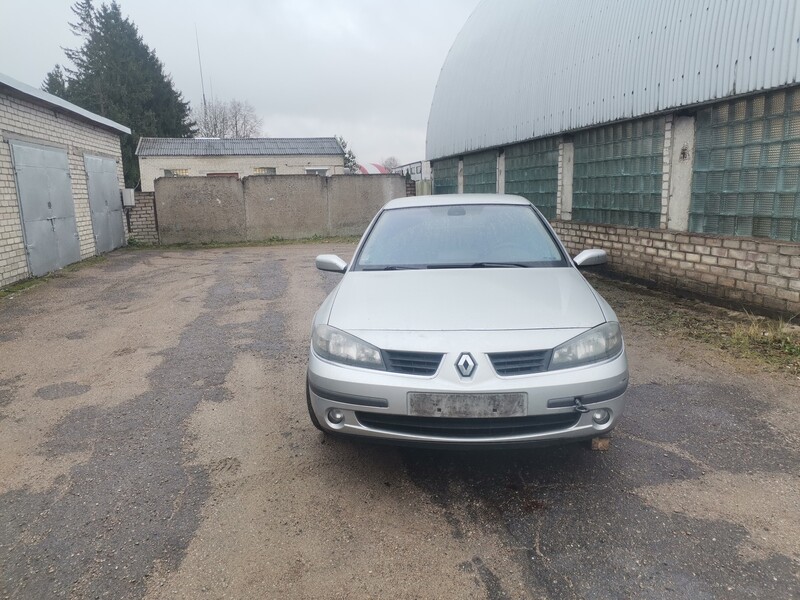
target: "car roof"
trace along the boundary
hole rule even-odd
[[[494,194],[441,194],[439,195],[433,195],[399,198],[392,200],[385,205],[382,210],[387,210],[403,208],[435,206],[446,206],[468,204],[522,205],[526,205],[530,206],[530,202],[526,199],[522,197],[514,195]]]

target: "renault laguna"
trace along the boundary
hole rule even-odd
[[[615,312],[582,275],[578,268],[607,262],[603,250],[585,250],[572,259],[545,218],[528,200],[517,196],[459,194],[397,199],[385,204],[367,228],[349,264],[335,255],[317,256],[316,268],[343,274],[342,279],[320,307],[313,319],[306,392],[310,420],[321,431],[404,444],[502,446],[585,440],[603,436],[617,424],[623,412],[629,372],[622,334]]]

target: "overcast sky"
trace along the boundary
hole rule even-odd
[[[145,42],[154,49],[184,97],[197,107],[202,101],[194,26],[199,34],[206,93],[220,99],[249,100],[264,121],[264,135],[285,137],[343,135],[361,162],[376,162],[393,155],[402,163],[423,159],[428,113],[439,71],[456,35],[480,0],[267,0],[118,0],[124,14],[136,24]],[[0,0],[0,72],[37,87],[54,65],[66,61],[61,47],[75,47],[79,40],[71,34],[67,23],[73,19],[70,0]]]

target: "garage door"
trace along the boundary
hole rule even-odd
[[[28,262],[32,275],[39,276],[80,260],[80,251],[66,150],[16,141],[11,141],[17,187],[20,203]]]
[[[124,229],[123,210],[120,194],[116,160],[109,158],[89,155],[85,155],[84,159],[88,185],[88,192],[97,253],[104,253],[124,245]]]

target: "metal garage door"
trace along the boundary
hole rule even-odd
[[[124,245],[124,232],[123,209],[120,195],[116,161],[110,158],[88,155],[84,155],[85,168],[87,176],[88,192],[97,253],[104,253]]]
[[[80,247],[76,224],[67,154],[65,150],[16,141],[11,141],[16,180],[22,216],[27,256],[32,275],[39,276],[80,260]]]

